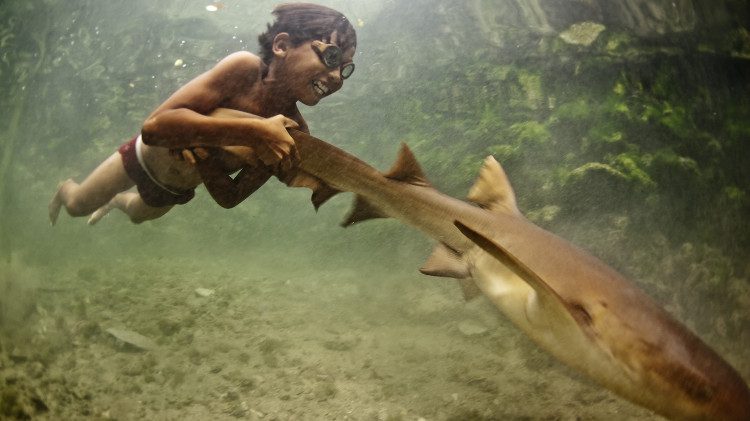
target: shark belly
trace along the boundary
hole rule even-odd
[[[604,347],[594,341],[582,331],[579,325],[559,303],[550,301],[541,296],[525,281],[488,254],[477,248],[468,253],[472,268],[471,273],[476,284],[494,305],[514,324],[531,338],[539,346],[570,367],[580,371],[602,384],[620,391],[632,384],[630,377],[616,358]]]

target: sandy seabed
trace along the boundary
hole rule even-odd
[[[14,272],[13,279],[5,281],[3,335],[0,339],[0,419],[74,420],[84,419],[155,420],[388,420],[657,419],[654,415],[623,400],[568,370],[534,345],[484,299],[465,304],[455,282],[406,273],[389,274],[345,268],[321,271],[304,268],[229,268],[219,262],[199,264],[194,261],[157,261],[146,264],[120,260],[105,265],[72,267],[51,273]],[[110,327],[140,334],[155,342],[153,350],[142,350],[109,334]],[[36,286],[22,281],[31,277],[42,279]]]

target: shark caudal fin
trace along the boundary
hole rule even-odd
[[[431,186],[427,180],[422,169],[411,151],[406,144],[402,144],[395,162],[388,172],[382,175],[389,179],[419,186],[429,187]],[[344,227],[360,222],[372,219],[381,218],[387,218],[388,216],[362,196],[356,195],[353,207],[345,219],[340,225]]]
[[[488,156],[485,160],[480,172],[479,176],[469,192],[467,199],[483,208],[496,212],[509,213],[520,215],[516,202],[515,194],[507,176],[501,166],[492,156]]]

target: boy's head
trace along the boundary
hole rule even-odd
[[[274,56],[272,49],[274,38],[280,33],[288,33],[293,46],[298,46],[306,41],[315,40],[321,40],[325,42],[330,42],[331,36],[335,31],[337,45],[344,51],[356,47],[356,32],[347,18],[339,12],[324,6],[307,3],[291,3],[277,6],[272,12],[276,18],[273,24],[269,24],[266,31],[257,37],[261,48],[261,57],[264,63],[269,64]]]

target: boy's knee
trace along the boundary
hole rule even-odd
[[[75,198],[73,198],[68,200],[65,204],[65,208],[68,214],[73,217],[80,217],[88,215],[97,209],[92,207],[91,205],[85,201]]]

